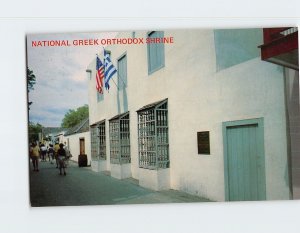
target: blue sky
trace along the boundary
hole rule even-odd
[[[47,127],[55,127],[60,126],[62,120],[66,112],[70,109],[75,109],[85,104],[88,104],[88,94],[87,87],[86,68],[95,57],[97,52],[99,54],[103,47],[97,46],[41,47],[32,47],[32,40],[68,40],[70,41],[79,39],[96,38],[114,38],[116,34],[115,32],[106,33],[77,33],[55,34],[37,34],[27,35],[27,58],[28,66],[34,73],[36,77],[36,83],[33,90],[29,92],[29,101],[33,101],[29,113],[29,120]]]

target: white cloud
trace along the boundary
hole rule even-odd
[[[74,109],[88,103],[87,83],[85,70],[95,56],[102,48],[98,46],[42,47],[31,47],[32,41],[68,40],[71,41],[80,39],[99,38],[113,38],[117,34],[113,32],[111,33],[83,33],[61,34],[49,34],[27,35],[27,46],[28,66],[34,73],[36,77],[36,83],[33,90],[29,94],[29,98],[33,103],[30,110],[29,120],[36,121],[45,126],[59,126],[64,115],[68,109]]]

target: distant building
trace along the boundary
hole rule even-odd
[[[42,130],[42,136],[41,141],[43,141],[47,144],[54,144],[57,140],[57,142],[62,141],[63,141],[63,135],[64,133],[67,129],[60,127],[43,127]]]
[[[112,176],[120,179],[132,177],[139,181],[139,185],[156,190],[174,189],[218,201],[259,200],[281,200],[293,198],[293,185],[291,181],[290,140],[295,138],[289,131],[299,135],[299,129],[289,128],[291,111],[295,120],[299,118],[299,71],[269,63],[261,60],[258,46],[263,44],[263,29],[241,29],[227,30],[181,30],[122,32],[118,34],[117,38],[151,38],[174,37],[174,44],[164,44],[158,43],[134,45],[118,45],[107,47],[112,61],[118,69],[118,73],[110,83],[111,88],[102,95],[96,92],[96,64],[94,59],[87,69],[89,92],[89,119],[91,138],[91,164],[94,171],[110,171]],[[294,155],[299,159],[299,153]]]
[[[64,140],[64,135],[67,130],[66,128],[66,130],[58,132],[55,136],[54,134],[54,142],[57,143],[64,143],[65,139]]]

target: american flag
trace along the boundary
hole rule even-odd
[[[102,62],[101,61],[97,55],[96,62],[96,88],[99,93],[103,94],[103,86],[104,70],[104,66]]]

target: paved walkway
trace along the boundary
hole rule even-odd
[[[55,168],[56,165],[45,162],[39,162],[40,172],[33,172],[32,165],[30,165],[30,190],[31,204],[33,207],[44,206],[67,206],[90,205],[126,204],[166,203],[175,203],[198,202],[209,201],[209,200],[177,191],[173,190],[162,191],[158,192],[140,187],[135,179],[118,180],[102,172],[98,173],[92,171],[90,167],[79,168],[76,163],[70,162],[66,176],[59,175],[59,170]]]

